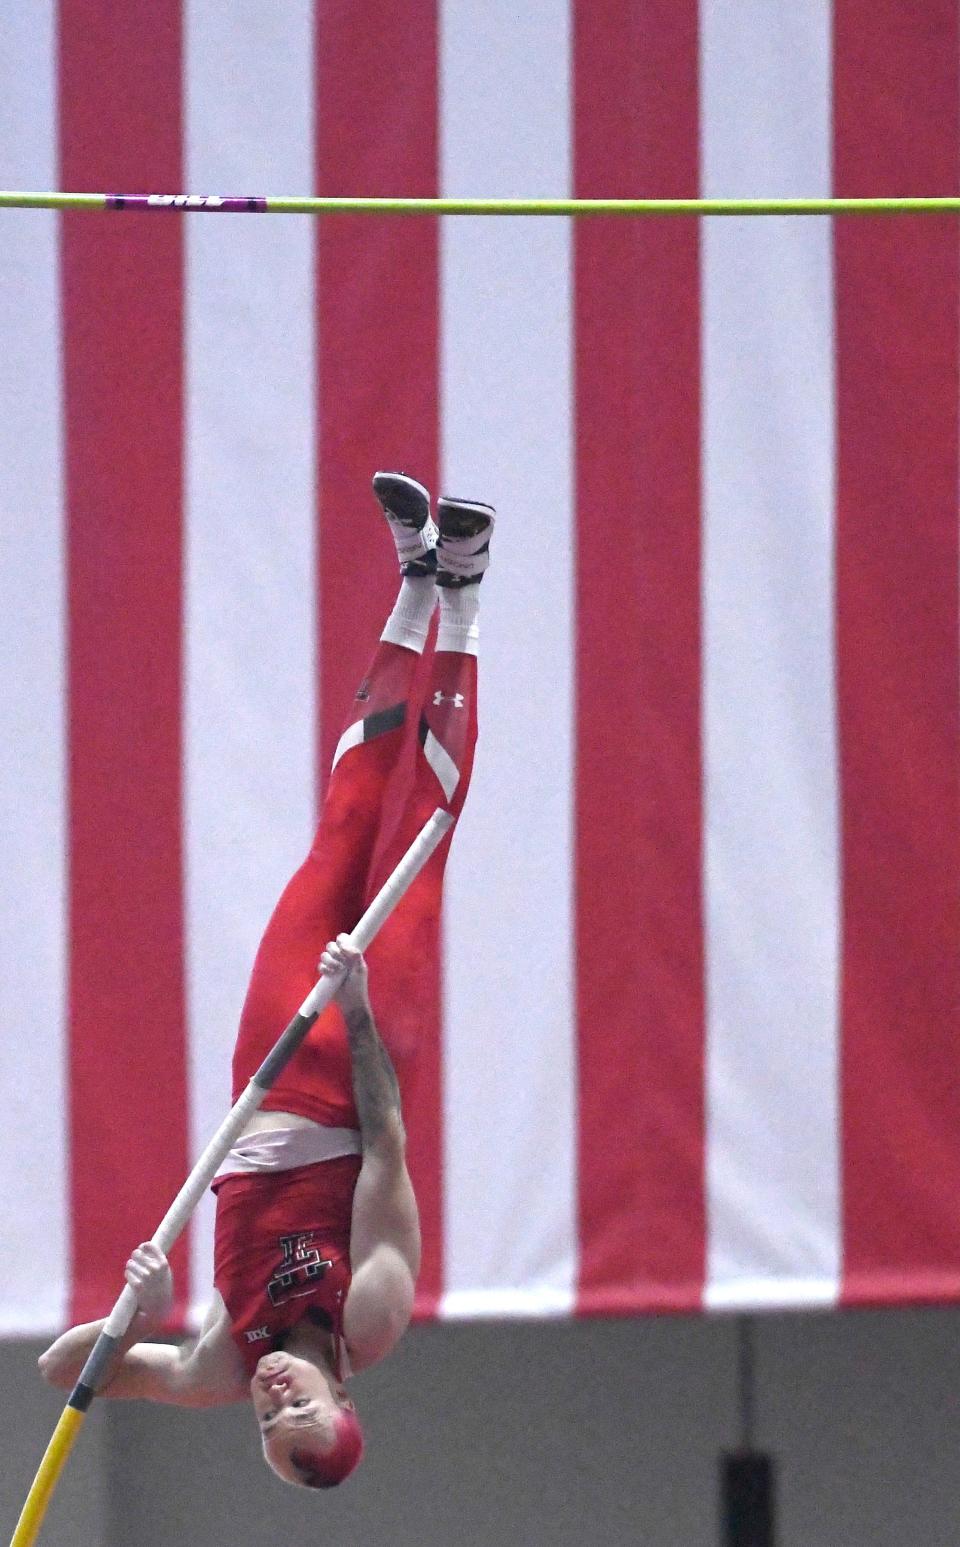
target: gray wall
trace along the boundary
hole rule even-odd
[[[343,1547],[611,1547],[711,1547],[718,1542],[717,1457],[737,1440],[737,1325],[729,1319],[662,1319],[628,1322],[450,1326],[413,1329],[391,1361],[357,1381],[356,1393],[368,1434],[368,1456],[358,1474],[338,1491],[308,1495],[277,1483],[259,1460],[256,1432],[246,1408],[195,1414],[139,1404],[94,1404],[40,1537],[44,1547],[167,1547],[182,1541],[193,1547],[274,1547],[278,1541],[327,1542]],[[959,1543],[960,1409],[957,1396],[957,1310],[766,1317],[755,1322],[758,1442],[777,1453],[780,1471],[780,1547],[954,1547]],[[8,1540],[30,1479],[63,1402],[35,1376],[35,1344],[0,1345],[4,1464],[0,1543]]]

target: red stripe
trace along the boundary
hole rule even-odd
[[[320,777],[326,776],[342,720],[397,589],[396,562],[369,484],[376,469],[404,469],[434,488],[438,465],[438,235],[435,221],[353,217],[318,222],[319,577]],[[337,0],[318,0],[316,26],[317,192],[324,195],[434,196],[438,193],[436,0],[372,0],[360,9]],[[440,1008],[439,963],[424,1028],[424,1049],[416,1089],[404,1093],[412,1172],[420,1205],[425,1247],[418,1304],[421,1315],[433,1311],[441,1286],[440,1101]]]
[[[704,1033],[700,837],[699,239],[697,225],[646,221],[577,222],[575,234],[578,559],[577,765],[577,960],[589,964],[578,983],[580,1078],[580,1310],[600,1312],[697,1305],[704,1276],[703,1095]],[[579,0],[575,8],[575,176],[577,196],[696,196],[698,188],[698,29],[696,0],[616,0],[602,7]]]
[[[838,393],[838,514],[837,547],[839,694],[844,850],[842,1029],[844,1300],[931,1298],[960,1293],[960,1081],[956,1076],[960,1035],[960,707],[958,703],[958,244],[953,221],[836,222]],[[921,8],[900,0],[837,0],[835,11],[835,185],[838,195],[955,194],[958,163],[958,20],[955,0],[931,0]]]
[[[122,1264],[131,1247],[152,1233],[187,1172],[187,1138],[180,791],[182,223],[147,213],[99,217],[75,213],[62,217],[62,271],[69,621],[70,1081],[73,1319],[104,1314],[122,1287]],[[79,188],[177,190],[182,186],[180,0],[59,0],[60,185]]]

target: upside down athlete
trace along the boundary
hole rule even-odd
[[[479,583],[488,562],[493,510],[472,502],[441,498],[433,524],[427,490],[403,474],[377,473],[372,484],[396,542],[402,577],[399,595],[338,745],[314,845],[277,904],[256,956],[233,1059],[233,1100],[240,1094],[322,972],[344,975],[335,997],[229,1153],[213,1184],[217,1195],[214,1296],[197,1341],[187,1348],[142,1341],[159,1327],[172,1299],[172,1279],[165,1256],[150,1242],[136,1248],[125,1269],[139,1305],[112,1377],[100,1394],[199,1407],[252,1399],[268,1464],[285,1481],[311,1487],[333,1486],[354,1470],[363,1450],[362,1432],[344,1380],[387,1356],[409,1323],[420,1256],[419,1216],[405,1161],[405,1140],[395,1068],[370,1011],[366,962],[340,931],[351,928],[438,804],[459,815],[467,792],[476,737],[476,668]],[[409,1053],[416,1041],[416,1008],[435,949],[448,834],[367,952],[376,982],[389,982],[395,1011],[384,1025],[386,1043],[397,1058]],[[380,835],[384,795],[400,756],[415,672],[437,599],[440,609],[436,646],[420,711],[409,790],[393,835]],[[56,1386],[72,1389],[104,1323],[96,1322],[66,1331],[39,1360],[43,1376]]]

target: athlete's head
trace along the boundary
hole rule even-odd
[[[296,1485],[321,1488],[335,1486],[349,1475],[360,1461],[363,1449],[362,1431],[344,1386],[328,1371],[311,1360],[283,1352],[267,1354],[259,1362],[251,1382],[251,1395],[261,1432],[264,1455],[269,1466],[281,1479]]]

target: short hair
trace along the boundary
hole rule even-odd
[[[298,1449],[291,1452],[290,1460],[298,1475],[298,1481],[304,1486],[312,1488],[328,1488],[336,1486],[348,1477],[360,1462],[364,1447],[363,1433],[356,1413],[342,1408],[337,1414],[334,1422],[335,1440],[333,1448],[322,1452],[314,1450]]]

